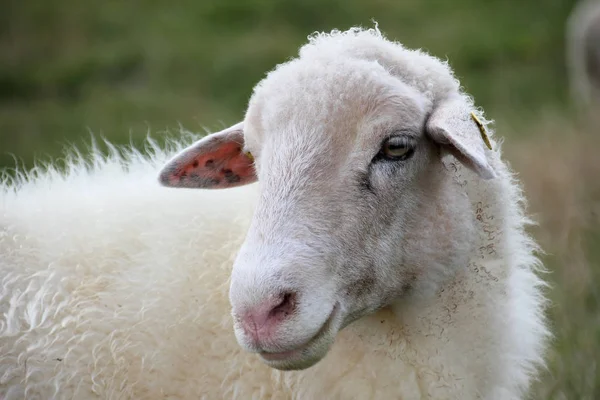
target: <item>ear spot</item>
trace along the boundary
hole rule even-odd
[[[224,130],[210,135],[200,140],[182,151],[166,164],[161,171],[159,177],[159,182],[164,186],[176,188],[193,188],[218,189],[239,186],[255,182],[257,178],[254,170],[253,157],[242,151],[243,145],[243,131],[240,123]]]

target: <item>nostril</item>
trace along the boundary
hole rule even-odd
[[[248,310],[243,314],[239,320],[245,332],[256,340],[260,337],[268,334],[296,311],[298,299],[298,295],[294,292],[287,292],[270,296],[269,299]]]
[[[269,314],[269,318],[276,317],[286,317],[293,313],[296,307],[297,297],[296,293],[290,292],[285,292],[281,297],[281,302],[272,309]]]

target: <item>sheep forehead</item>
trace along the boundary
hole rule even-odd
[[[459,91],[459,84],[448,64],[419,50],[406,49],[402,44],[388,40],[376,29],[353,28],[344,32],[336,31],[311,35],[308,43],[301,47],[299,57],[278,66],[272,71],[255,87],[246,116],[247,142],[255,147],[260,147],[263,132],[273,132],[279,135],[286,132],[285,126],[315,124],[331,132],[344,132],[346,127],[355,126],[357,121],[376,108],[379,100],[386,99],[384,80],[394,78],[413,91],[406,90],[405,97],[421,98],[422,106],[426,108],[451,92]]]
[[[352,28],[346,31],[335,30],[329,33],[318,33],[309,37],[309,42],[300,49],[300,58],[309,59],[317,59],[325,57],[348,58],[377,61],[387,69],[421,92],[432,101],[444,96],[448,93],[459,90],[459,83],[447,62],[418,49],[408,49],[398,42],[388,40],[377,28],[371,29]]]
[[[394,119],[398,123],[403,120],[408,123],[420,116],[428,106],[429,102],[416,90],[391,75],[378,62],[351,59],[345,60],[328,59],[316,60],[299,59],[287,64],[270,74],[256,89],[248,107],[246,135],[250,142],[273,141],[295,146],[299,141],[316,147],[329,144],[340,150],[356,141],[359,127],[371,121],[388,117]]]

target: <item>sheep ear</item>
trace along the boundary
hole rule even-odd
[[[487,136],[484,125],[478,119],[469,103],[461,96],[456,96],[442,102],[434,109],[426,125],[426,131],[431,138],[438,143],[448,146],[451,153],[464,164],[485,179],[492,179],[496,177],[496,173],[488,163],[486,153],[486,146],[491,150],[491,145]]]
[[[211,134],[196,142],[182,151],[165,164],[159,175],[159,181],[163,186],[178,188],[190,188],[219,189],[239,186],[255,182],[257,179],[254,168],[252,154],[243,152],[244,138],[242,121],[241,122],[219,132]]]

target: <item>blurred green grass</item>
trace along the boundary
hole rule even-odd
[[[525,191],[530,203],[530,212],[539,225],[532,230],[546,253],[543,260],[549,272],[545,277],[551,286],[547,294],[552,303],[548,311],[554,338],[547,359],[549,368],[541,374],[541,379],[535,386],[532,399],[575,399],[590,400],[600,398],[600,286],[600,180],[600,160],[597,155],[600,142],[595,121],[589,130],[574,126],[573,122],[556,115],[538,120],[536,127],[527,138],[507,141],[505,149],[507,154],[525,185]]]
[[[533,390],[534,399],[600,399],[600,289],[600,207],[600,162],[595,151],[600,142],[583,133],[570,121],[563,43],[566,18],[575,0],[456,0],[452,2],[437,0],[306,0],[302,1],[244,0],[117,1],[35,0],[4,0],[0,8],[0,168],[15,166],[13,155],[28,168],[35,160],[59,156],[65,143],[88,143],[90,131],[117,144],[139,144],[148,133],[159,138],[165,131],[216,129],[240,120],[252,88],[270,68],[296,54],[308,34],[318,30],[345,29],[354,25],[373,26],[373,18],[388,37],[449,60],[465,88],[497,123],[499,135],[508,137],[507,155],[521,175],[540,225],[534,232],[548,254],[544,258],[551,272],[547,277],[554,287],[548,293],[554,304],[549,311],[556,337],[549,359],[549,367]]]
[[[182,125],[191,130],[213,129],[240,119],[253,86],[275,65],[296,54],[307,35],[316,30],[345,29],[353,25],[372,26],[374,18],[387,35],[412,47],[421,47],[442,58],[448,58],[465,86],[491,115],[531,113],[548,106],[561,106],[566,93],[562,41],[565,16],[572,6],[573,0],[546,0],[541,8],[537,1],[495,0],[488,1],[462,0],[457,1],[329,0],[280,1],[261,0],[147,1],[5,0],[4,12],[0,13],[0,166],[14,166],[13,152],[30,167],[34,156],[56,155],[66,142],[87,138],[88,130],[119,143],[140,141],[150,129],[153,133]]]

